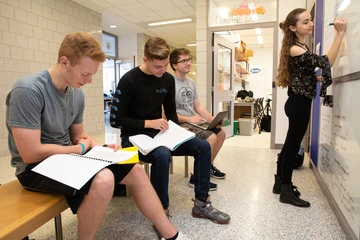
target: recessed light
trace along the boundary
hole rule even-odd
[[[110,25],[110,28],[116,28],[116,25]]]
[[[161,25],[172,24],[176,23],[189,22],[193,20],[189,18],[185,19],[181,19],[169,21],[158,22],[152,23],[147,24],[150,26],[156,26]]]
[[[186,44],[186,46],[191,47],[192,46],[196,46],[198,44],[195,43],[193,44]]]

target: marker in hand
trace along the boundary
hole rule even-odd
[[[333,26],[334,24],[335,23],[332,22],[328,23],[328,26]]]

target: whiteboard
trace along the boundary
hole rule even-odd
[[[336,31],[333,26],[328,26],[327,22],[328,23],[333,22],[334,18],[337,17],[345,18],[348,21],[346,33],[341,44],[339,54],[337,59],[333,66],[333,76],[334,78],[358,72],[360,72],[360,0],[324,0],[324,23],[323,44],[323,53],[327,53],[330,48],[336,33]],[[343,11],[337,11],[344,1],[351,2]]]
[[[360,240],[360,109],[360,0],[345,0],[350,2],[349,6],[343,11],[337,11],[344,0],[328,0],[324,0],[324,21],[325,25],[323,31],[323,53],[325,54],[330,48],[336,33],[334,27],[326,24],[333,21],[335,17],[340,17],[345,18],[348,22],[347,30],[342,42],[339,54],[332,68],[333,84],[328,89],[328,94],[333,95],[333,107],[326,106],[322,105],[320,117],[318,170],[328,188],[356,237]]]

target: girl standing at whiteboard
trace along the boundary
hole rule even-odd
[[[292,183],[293,160],[295,159],[298,150],[307,128],[310,117],[310,112],[312,100],[316,97],[316,81],[322,81],[320,92],[320,96],[324,97],[326,94],[326,88],[332,83],[331,74],[331,67],[336,59],[341,42],[346,29],[346,20],[339,18],[334,19],[334,26],[337,32],[332,45],[330,49],[326,55],[320,56],[311,53],[305,42],[305,37],[312,34],[314,24],[313,24],[311,15],[306,9],[298,8],[291,11],[286,18],[287,19],[278,25],[283,31],[284,35],[280,55],[280,62],[276,79],[277,85],[284,88],[288,86],[288,98],[285,104],[285,112],[289,120],[289,127],[284,145],[278,157],[277,166],[277,172],[275,176],[275,183],[273,187],[273,193],[280,194],[280,202],[289,204],[300,207],[310,207],[310,202],[300,199],[300,193]],[[321,76],[316,76],[313,70],[317,67],[321,68],[322,72]]]

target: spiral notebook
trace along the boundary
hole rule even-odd
[[[51,156],[44,160],[31,170],[79,190],[82,186],[98,172],[102,169],[112,164],[126,164],[137,163],[139,162],[138,155],[138,151],[137,147],[121,149],[115,152],[110,148],[96,146],[84,155],[72,154],[56,154]]]

